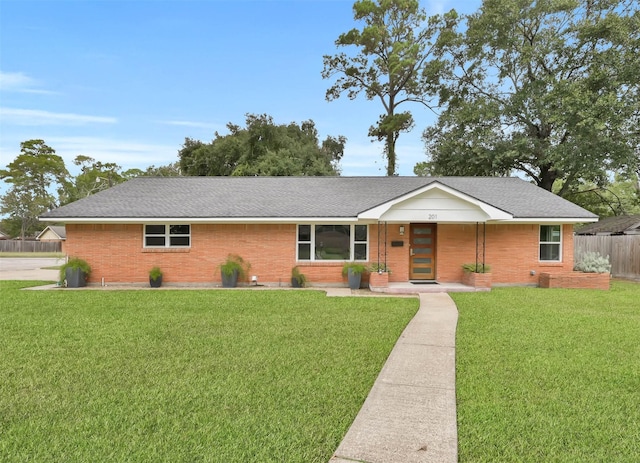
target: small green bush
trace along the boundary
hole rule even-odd
[[[295,279],[300,287],[305,287],[305,286],[307,282],[307,277],[299,271],[298,265],[292,268],[292,279]]]
[[[462,267],[465,272],[474,273],[490,273],[491,269],[490,265],[486,264],[478,263],[479,264],[473,263],[467,263],[462,265]]]
[[[229,254],[225,262],[219,266],[219,268],[222,274],[228,277],[232,275],[237,271],[238,277],[240,279],[244,278],[249,271],[251,266],[248,262],[244,261],[242,257],[236,254]]]
[[[91,272],[91,268],[89,264],[84,260],[76,257],[72,257],[64,264],[60,268],[60,281],[63,282],[66,278],[66,269],[80,269],[84,273],[86,278],[88,278]]]
[[[349,271],[350,269],[353,275],[354,273],[355,275],[364,273],[366,270],[366,266],[363,264],[351,262],[346,262],[343,267],[342,272],[343,275],[347,275]]]
[[[581,255],[579,261],[574,265],[574,270],[587,273],[609,273],[611,269],[611,265],[609,261],[609,256],[603,256],[596,252],[587,251]]]
[[[368,269],[369,273],[391,273],[391,271],[386,264],[381,262],[379,263],[375,262],[377,263],[371,263]]]
[[[157,267],[153,267],[149,272],[149,275],[150,279],[155,281],[162,277],[164,275],[163,274],[160,268],[156,266]]]

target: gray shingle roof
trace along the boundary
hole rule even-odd
[[[266,218],[352,218],[364,211],[410,193],[435,181],[511,214],[516,218],[579,218],[592,219],[596,216],[576,205],[519,178],[477,177],[142,177],[133,179],[109,189],[43,214],[43,219],[67,219],[134,218],[219,219]]]
[[[603,219],[598,222],[586,225],[576,230],[576,234],[581,235],[604,234],[622,234],[626,232],[633,233],[640,233],[640,215],[629,215],[627,216],[622,216],[610,217]]]

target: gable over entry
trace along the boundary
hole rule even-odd
[[[424,222],[471,223],[513,219],[513,215],[440,183],[434,183],[363,212],[359,214],[359,219],[365,220],[370,219],[386,222],[396,222],[401,223]]]

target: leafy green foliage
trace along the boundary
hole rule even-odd
[[[355,275],[364,273],[367,269],[367,266],[363,264],[352,262],[348,262],[343,265],[342,272],[343,275],[347,275],[350,272]]]
[[[462,265],[462,267],[465,272],[476,273],[488,273],[492,270],[491,269],[490,265],[486,264],[478,263],[467,263]]]
[[[65,461],[208,462],[327,462],[354,419],[398,337],[417,309],[417,299],[379,298],[328,298],[316,291],[48,291],[19,291],[25,282],[0,282],[2,331],[0,398],[2,438],[0,461],[35,461],[43,463]]]
[[[344,152],[345,137],[341,136],[335,137],[329,136],[320,144],[314,122],[310,120],[301,124],[275,125],[270,115],[246,115],[246,129],[230,123],[227,126],[230,132],[227,136],[216,133],[214,139],[210,144],[188,138],[179,152],[180,162],[180,169],[185,175],[204,176],[264,176],[339,175],[338,166]]]
[[[552,462],[563,463],[604,461],[611,462],[628,462],[636,460],[640,450],[637,424],[640,418],[637,360],[640,356],[640,312],[638,308],[640,284],[614,281],[609,291],[524,288],[495,288],[489,293],[451,293],[459,311],[456,339],[456,388],[458,423],[459,455],[460,462]]]
[[[2,204],[0,208],[0,214],[7,214],[8,218],[3,221],[3,228],[13,236],[19,235],[22,239],[35,234],[39,229],[38,216],[43,213],[57,206],[57,199],[52,190],[57,187],[59,194],[68,183],[69,174],[61,157],[55,154],[55,150],[47,145],[41,139],[34,139],[20,143],[21,153],[4,169],[0,170],[0,179],[11,185],[6,194],[2,196]]]
[[[226,259],[224,263],[220,264],[219,268],[221,273],[226,276],[232,276],[235,272],[240,279],[244,278],[250,269],[251,265],[247,262],[240,256],[236,254],[229,254]]]
[[[155,266],[149,271],[149,278],[154,281],[157,280],[163,276],[163,273],[159,267]]]
[[[611,269],[611,265],[609,260],[609,256],[603,256],[596,252],[587,251],[580,255],[578,261],[574,266],[574,270],[589,273],[609,273]]]
[[[103,163],[87,156],[79,155],[74,159],[73,163],[80,168],[80,173],[67,183],[64,193],[64,198],[63,203],[69,203],[83,198],[107,189],[128,179],[130,176],[122,172],[122,168],[118,165],[114,163]]]
[[[456,175],[505,175],[515,171],[527,174],[538,186],[551,191],[555,182],[563,182],[557,193],[563,196],[581,182],[606,183],[608,171],[636,171],[639,165],[640,123],[640,8],[637,1],[585,0],[525,2],[514,0],[485,0],[481,10],[456,24],[458,32],[450,34],[442,50],[448,58],[448,79],[441,93],[442,103],[446,105],[436,124],[426,129],[424,135],[429,161],[416,167],[416,173]]]
[[[298,286],[300,287],[304,287],[306,285],[307,281],[307,276],[302,273],[301,272],[298,266],[296,266],[292,268],[292,280],[296,281]]]
[[[409,111],[398,112],[397,107],[403,103],[414,102],[430,108],[432,98],[436,95],[436,87],[442,68],[436,54],[439,28],[446,30],[450,17],[433,17],[426,21],[426,15],[417,0],[358,0],[353,4],[354,20],[363,22],[362,29],[353,29],[340,35],[335,44],[339,47],[355,47],[359,50],[358,54],[339,53],[333,56],[325,55],[322,77],[326,79],[338,76],[334,83],[326,92],[326,99],[331,102],[346,92],[348,99],[355,99],[362,91],[369,100],[378,99],[385,110],[376,124],[371,126],[368,135],[385,142],[384,154],[387,159],[387,176],[395,175],[397,163],[395,145],[400,133],[412,130],[414,123],[412,115]]]
[[[67,262],[60,267],[60,280],[61,282],[65,280],[66,269],[77,269],[82,271],[88,279],[91,272],[91,268],[89,264],[84,260],[80,258],[76,257],[70,257]]]

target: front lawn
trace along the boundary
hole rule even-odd
[[[0,282],[0,461],[25,462],[93,461],[170,462],[327,462],[353,420],[396,340],[419,306],[417,299],[389,298],[328,298],[316,291],[226,291],[196,290],[174,291],[21,291],[17,288],[38,282]]]
[[[489,293],[451,294],[459,308],[457,336],[457,383],[459,454],[461,462],[637,462],[640,452],[640,283],[614,282],[610,291],[515,288],[494,289]]]

